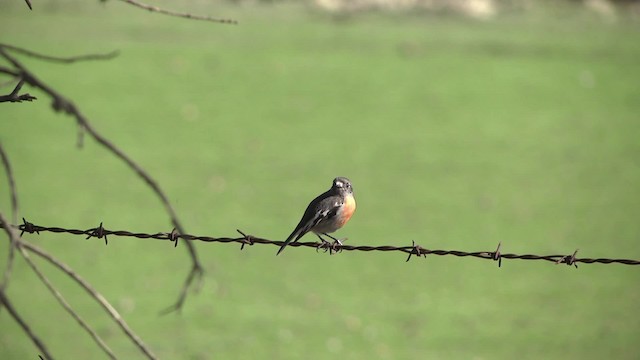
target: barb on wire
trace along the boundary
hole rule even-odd
[[[239,250],[244,250],[245,245],[247,245],[251,246],[254,244],[253,239],[254,238],[250,235],[245,234],[245,233],[238,229],[235,230],[243,236],[243,241],[241,244],[241,249]]]
[[[568,256],[564,256],[556,261],[556,264],[561,264],[563,263],[568,265],[569,266],[574,265],[576,269],[577,268],[578,268],[576,261],[577,261],[576,256],[578,249],[576,249],[573,254]]]
[[[22,218],[23,222],[20,227],[21,231],[20,237],[22,237],[25,232],[32,234],[35,232],[36,233],[39,235],[39,230],[36,229],[32,223],[26,221],[24,217]]]
[[[502,259],[542,260],[558,264],[563,263],[577,267],[577,263],[588,263],[636,265],[640,265],[640,260],[599,258],[576,258],[577,250],[571,255],[544,255],[501,253],[501,242],[495,251],[488,251],[470,252],[454,250],[435,250],[427,249],[418,245],[414,241],[411,246],[393,246],[387,245],[379,246],[357,245],[346,245],[335,242],[328,245],[316,242],[299,242],[288,244],[293,247],[307,247],[316,249],[328,246],[332,254],[340,251],[389,252],[400,252],[410,255],[422,256],[431,255],[465,257],[471,257],[499,262],[500,266]],[[228,237],[220,237],[200,236],[180,233],[178,234],[162,232],[156,233],[142,233],[123,230],[111,230],[103,228],[101,233],[115,237],[123,237],[175,241],[175,237],[190,241],[197,241],[219,243],[238,243],[242,245],[266,244],[270,245],[281,246],[285,241],[265,239],[246,234],[239,230],[241,237],[232,238]],[[33,224],[26,221],[21,225],[10,225],[24,232],[41,232],[62,233],[85,236],[94,233],[95,227],[85,230],[56,227],[47,227]]]
[[[500,250],[502,242],[499,242],[497,247],[495,251],[488,254],[491,256],[491,259],[498,262],[498,267],[501,267],[502,257]]]
[[[15,69],[0,67],[0,72],[23,79],[26,83],[45,92],[52,100],[52,106],[55,111],[61,111],[74,117],[79,128],[79,135],[78,144],[82,143],[82,134],[87,133],[97,142],[126,164],[130,168],[148,185],[160,200],[169,216],[174,227],[179,234],[186,233],[174,209],[167,196],[154,179],[137,163],[105,137],[98,132],[72,101],[56,91],[33,74],[20,62],[8,53],[9,50],[26,52],[22,50],[15,47],[0,44],[0,56],[4,57]],[[196,290],[201,283],[204,270],[194,246],[191,242],[184,241],[191,261],[191,267],[181,289],[177,300],[171,307],[175,310],[180,310],[184,304],[189,290],[197,279]],[[29,55],[51,60],[53,57],[45,56],[28,51]],[[75,62],[79,59],[87,60],[88,56],[75,57]],[[85,235],[97,236],[102,234],[97,232]]]
[[[107,236],[108,235],[104,233],[103,223],[101,222],[99,226],[96,228],[91,229],[91,233],[86,237],[87,240],[93,237],[100,239],[104,237],[105,241],[105,245],[108,245]]]
[[[406,261],[407,262],[410,260],[413,255],[415,255],[419,257],[422,256],[426,257],[427,254],[425,253],[424,252],[425,249],[418,245],[418,243],[417,245],[413,239],[412,242],[412,250],[409,254]]]
[[[226,19],[216,18],[209,16],[205,16],[188,13],[181,13],[168,10],[155,6],[150,5],[140,2],[136,0],[120,0],[129,4],[142,9],[167,15],[177,17],[188,18],[186,19],[200,20],[213,22],[225,24],[238,24],[237,20],[230,19]]]
[[[179,237],[178,238],[179,233],[175,227],[174,227],[170,233],[167,233],[167,235],[170,241],[171,241],[174,243],[174,247],[177,247],[178,243]]]

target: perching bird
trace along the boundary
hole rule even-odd
[[[280,248],[277,253],[278,255],[291,241],[296,242],[303,236],[310,231],[316,234],[322,242],[326,242],[321,235],[324,235],[341,244],[339,240],[327,234],[335,232],[347,223],[356,209],[356,205],[350,180],[344,177],[338,177],[333,180],[332,186],[329,190],[315,198],[308,206],[299,223]]]

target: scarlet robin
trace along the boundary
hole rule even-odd
[[[356,209],[356,205],[350,180],[344,177],[336,177],[333,181],[331,188],[311,201],[304,213],[299,223],[280,248],[277,253],[278,255],[291,241],[296,242],[303,236],[310,231],[316,234],[324,244],[326,241],[321,235],[326,236],[341,244],[339,240],[327,234],[334,232],[344,226],[349,220]]]

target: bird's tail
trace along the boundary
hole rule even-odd
[[[276,255],[279,255],[284,249],[287,245],[293,241],[295,242],[294,239],[296,240],[299,238],[298,234],[299,236],[300,229],[298,228],[296,228],[289,236],[281,246]]]

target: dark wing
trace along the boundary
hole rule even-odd
[[[326,221],[330,220],[336,216],[343,203],[342,199],[336,197],[332,197],[323,200],[321,206],[318,208],[324,209],[324,211],[318,213],[319,218],[317,222],[314,223],[312,227],[307,230],[310,231],[314,227],[320,223]]]

